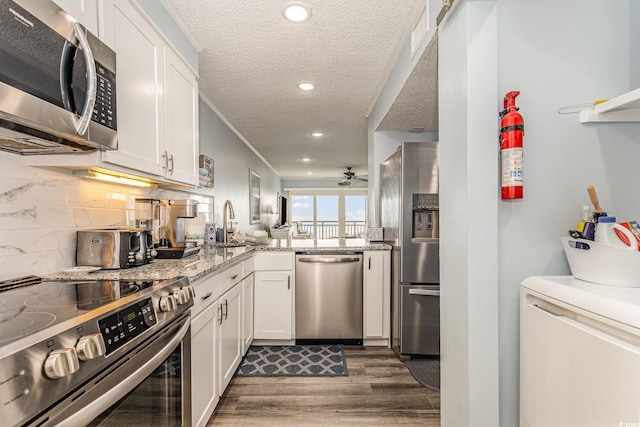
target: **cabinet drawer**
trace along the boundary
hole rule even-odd
[[[294,261],[294,252],[262,252],[254,254],[254,269],[257,271],[292,270]]]
[[[220,278],[220,290],[221,294],[225,293],[235,285],[241,281],[243,277],[242,274],[243,267],[242,262],[222,270],[218,275]]]
[[[202,310],[219,298],[221,294],[220,285],[220,275],[213,275],[197,282],[193,285],[195,292],[194,304],[191,310],[193,317],[197,316]]]
[[[243,278],[246,277],[251,274],[254,270],[254,266],[253,257],[250,258],[242,262],[243,274]]]

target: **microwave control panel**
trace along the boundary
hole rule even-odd
[[[97,85],[95,104],[92,117],[92,121],[117,131],[116,100],[116,75],[112,72],[97,62],[96,63]]]

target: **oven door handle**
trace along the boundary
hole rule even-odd
[[[164,360],[168,358],[175,349],[185,337],[189,330],[190,326],[190,321],[186,321],[179,329],[169,343],[128,377],[82,408],[67,418],[61,421],[57,426],[71,427],[88,424],[118,401],[138,385],[154,371]]]

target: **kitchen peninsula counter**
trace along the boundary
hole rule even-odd
[[[149,264],[120,270],[100,270],[90,273],[73,274],[62,271],[43,275],[43,279],[54,280],[117,280],[136,281],[163,280],[178,276],[186,276],[193,282],[251,257],[254,251],[283,251],[306,252],[341,251],[390,250],[392,246],[377,242],[369,242],[364,239],[329,239],[325,240],[303,239],[274,239],[265,244],[233,247],[222,247],[211,245],[202,246],[200,252],[196,255],[181,259],[156,259]]]

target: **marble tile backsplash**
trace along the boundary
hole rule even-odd
[[[45,274],[75,265],[76,231],[80,229],[135,226],[135,198],[181,199],[194,198],[204,205],[203,212],[212,212],[213,197],[187,192],[158,189],[145,189],[97,182],[75,177],[68,170],[54,170],[24,166],[22,157],[0,152],[0,280],[29,275]]]

